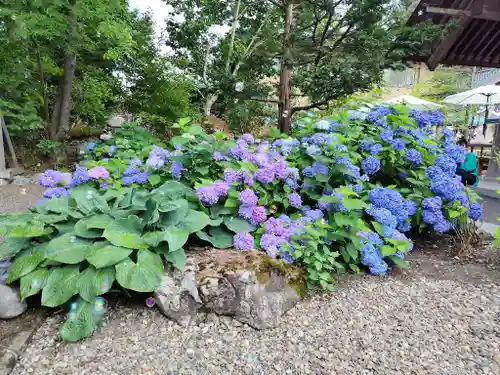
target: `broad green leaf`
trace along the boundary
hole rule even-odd
[[[375,221],[371,221],[371,222],[373,226],[376,231],[380,236],[385,237],[384,232],[384,226],[379,223]]]
[[[112,219],[109,215],[103,214],[98,214],[93,216],[92,216],[85,219],[86,221],[86,227],[89,229],[105,229],[108,225]]]
[[[40,292],[45,285],[49,275],[49,271],[45,268],[38,268],[30,273],[23,276],[20,280],[20,294],[22,299],[25,299]]]
[[[140,220],[137,216],[132,215],[126,218],[113,220],[106,228],[102,236],[114,245],[134,249],[144,249],[148,247],[147,243],[144,240],[141,235],[142,228],[142,224]]]
[[[203,212],[190,209],[187,214],[176,226],[180,230],[185,231],[189,233],[194,233],[202,229],[207,226],[210,222],[210,217]]]
[[[45,248],[45,258],[67,264],[78,264],[84,260],[91,249],[92,243],[90,240],[84,239],[77,237],[75,233],[68,233],[55,238],[50,241]]]
[[[57,230],[59,235],[64,234],[65,234],[73,231],[76,223],[75,221],[66,221],[68,222],[64,222],[53,224],[53,225]]]
[[[66,320],[60,328],[60,335],[63,340],[73,342],[78,341],[88,336],[98,328],[91,310],[95,305],[82,299],[79,299],[73,303],[78,303],[78,308],[74,311],[69,312]]]
[[[402,268],[409,268],[409,267],[408,263],[404,260],[394,255],[392,255],[388,257],[394,264]]]
[[[30,222],[16,226],[9,233],[9,237],[16,238],[30,238],[42,236],[51,232],[46,230],[50,228],[45,228],[44,224],[40,222],[36,221],[30,221]]]
[[[221,249],[225,249],[233,247],[233,234],[230,232],[220,227],[213,227],[209,229],[209,234],[203,231],[196,232],[196,235],[201,239],[205,241],[209,242],[215,247]]]
[[[97,270],[95,282],[95,289],[98,296],[107,293],[111,289],[113,284],[115,280],[115,267],[111,266],[111,267],[102,268]]]
[[[158,175],[152,175],[148,177],[148,180],[151,186],[155,186],[161,183],[161,177]]]
[[[150,246],[153,247],[157,247],[163,240],[164,242],[164,236],[163,232],[159,231],[154,231],[156,232],[150,232],[146,233],[143,237],[144,241]]]
[[[359,252],[355,245],[352,243],[348,243],[345,247],[346,250],[352,259],[357,260],[359,256]]]
[[[252,232],[257,228],[253,225],[252,225],[245,220],[237,217],[231,217],[227,216],[225,217],[224,218],[224,223],[228,229],[236,233],[251,232]]]
[[[167,261],[171,263],[174,267],[180,270],[183,270],[187,260],[184,250],[182,248],[172,252],[169,252],[166,256]]]
[[[209,223],[209,226],[216,227],[223,223],[223,219],[222,218],[219,218],[215,219],[211,219]]]
[[[229,208],[238,207],[238,200],[234,198],[228,198],[225,203],[224,206],[224,207]]]
[[[89,229],[87,225],[88,221],[88,220],[84,218],[85,219],[81,219],[75,224],[74,229],[74,233],[80,237],[92,239],[94,238],[98,238],[102,237],[103,231],[102,229]]]
[[[25,250],[17,256],[12,264],[9,268],[7,274],[7,278],[6,282],[11,283],[16,280],[29,273],[36,269],[39,264],[45,259],[42,245],[39,245],[31,249]]]
[[[169,229],[163,232],[163,239],[168,242],[169,248],[169,252],[175,251],[183,247],[187,241],[189,236],[189,232],[175,228]]]
[[[190,209],[188,204],[187,201],[183,201],[186,203],[181,205],[181,207],[173,211],[167,212],[168,213],[163,213],[160,218],[160,225],[165,229],[171,226],[174,226],[180,223],[187,215]]]
[[[52,269],[42,292],[42,305],[50,307],[56,307],[61,305],[68,301],[78,291],[77,286],[80,274],[79,271],[78,266],[65,266]]]
[[[79,295],[86,301],[91,303],[97,295],[95,285],[97,271],[93,266],[89,266],[88,268],[83,271],[80,275],[77,285]]]
[[[69,213],[69,198],[67,197],[62,197],[56,198],[54,197],[43,202],[41,205],[44,209],[51,212],[64,214],[65,213]]]
[[[132,249],[112,245],[107,242],[97,243],[93,245],[86,258],[86,260],[96,268],[98,269],[103,268],[114,265],[122,261],[127,258],[132,253]]]
[[[138,250],[137,263],[135,263],[131,260],[127,259],[116,265],[116,278],[119,284],[124,288],[140,292],[151,292],[157,289],[160,284],[163,271],[163,263],[159,255],[147,250]]]
[[[362,209],[367,207],[367,204],[363,201],[359,199],[345,198],[342,199],[342,204],[345,208],[349,210],[353,210]]]
[[[160,219],[160,215],[158,209],[158,204],[156,201],[150,200],[146,203],[146,209],[143,215],[143,219],[142,219],[144,224],[149,225],[156,224]]]
[[[172,200],[183,198],[189,193],[191,192],[191,189],[185,185],[179,182],[170,180],[166,182],[162,185],[152,191],[152,196],[160,195],[164,195],[167,199]]]
[[[158,211],[164,213],[173,211],[187,207],[188,202],[184,199],[179,199],[175,200],[171,200],[173,201],[166,200],[162,200],[158,202]]]
[[[385,246],[382,246],[381,252],[383,256],[384,257],[394,255],[397,251],[397,249],[393,247],[388,245],[383,245]]]
[[[109,211],[109,207],[105,198],[101,195],[99,191],[91,187],[85,185],[81,185],[71,190],[71,197],[76,203],[76,205],[81,212],[87,215],[96,212],[100,212],[105,213]]]
[[[11,257],[11,256],[15,255],[30,245],[30,240],[26,238],[13,238],[8,236],[3,238],[3,240],[0,244],[0,260]]]

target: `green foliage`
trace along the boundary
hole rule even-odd
[[[185,261],[184,246],[189,236],[204,229],[210,222],[209,216],[200,210],[197,203],[187,204],[191,189],[177,182],[169,181],[150,192],[128,188],[117,190],[97,190],[86,185],[74,188],[69,197],[54,198],[36,206],[32,213],[11,217],[7,214],[0,223],[5,239],[0,250],[1,258],[14,256],[12,265],[9,269],[7,282],[11,283],[20,279],[22,299],[41,293],[43,306],[55,307],[63,305],[76,296],[80,297],[80,308],[74,317],[61,328],[61,335],[66,339],[77,340],[91,333],[96,328],[96,323],[87,311],[98,297],[108,292],[115,281],[123,288],[139,292],[152,292],[159,286],[165,261],[178,268],[183,268]],[[164,208],[170,204],[169,210]]]

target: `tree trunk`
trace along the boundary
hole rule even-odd
[[[58,131],[60,118],[61,100],[61,84],[59,83],[56,90],[56,96],[53,109],[51,122],[49,125],[49,135],[51,139],[55,139]]]
[[[72,55],[67,55],[64,60],[64,74],[62,80],[60,80],[57,90],[57,95],[51,124],[50,133],[51,138],[57,140],[63,140],[69,130],[69,125],[71,101],[71,95],[76,66],[76,56]]]
[[[291,79],[290,54],[290,33],[293,20],[293,3],[290,1],[285,4],[284,15],[284,24],[283,49],[283,55],[281,61],[280,84],[279,90],[278,121],[280,131],[284,133],[290,133],[291,129],[291,114],[292,116],[290,77]]]
[[[69,130],[69,125],[71,105],[71,96],[73,81],[75,73],[76,67],[76,56],[72,55],[65,56],[64,71],[64,75],[62,83],[61,92],[61,98],[60,117],[58,130],[56,134],[56,139],[60,140],[64,138]]]
[[[231,71],[230,67],[232,55],[234,50],[235,34],[236,34],[237,24],[239,16],[241,0],[236,0],[236,3],[233,9],[233,18],[231,28],[230,40],[228,52],[225,69],[226,69],[226,73],[229,75]]]
[[[46,123],[46,126],[48,126],[50,121],[49,105],[48,100],[46,86],[45,76],[43,67],[43,63],[41,55],[38,52],[37,57],[37,62],[39,74],[41,88],[42,92],[43,104],[43,113],[44,119]]]
[[[218,95],[214,94],[209,94],[206,98],[206,100],[203,109],[204,116],[206,117],[210,116],[211,113],[211,109],[213,105],[217,100],[218,99]]]

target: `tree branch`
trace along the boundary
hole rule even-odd
[[[293,107],[292,109],[292,113],[294,113],[300,111],[304,111],[316,108],[320,108],[326,106],[324,105],[328,106],[329,101],[333,99],[333,97],[332,97],[325,100],[308,105],[297,107]]]
[[[333,12],[330,12],[325,26],[323,31],[321,37],[319,44],[320,48],[319,48],[314,62],[314,66],[318,66],[322,56],[324,42],[325,42],[327,32],[330,26],[333,19]]]
[[[241,0],[236,0],[236,3],[234,7],[233,14],[233,18],[231,28],[231,34],[229,47],[228,54],[225,67],[226,72],[229,76],[230,72],[230,67],[232,54],[233,54],[235,38],[236,30],[238,22]]]
[[[279,100],[275,99],[271,99],[261,98],[249,97],[248,100],[260,102],[274,103],[277,104],[279,103]]]

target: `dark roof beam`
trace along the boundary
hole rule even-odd
[[[487,9],[483,9],[479,12],[469,10],[459,9],[444,8],[428,6],[426,8],[426,13],[446,15],[447,16],[452,16],[465,17],[485,20],[500,21],[500,11],[493,10]]]
[[[465,17],[461,17],[457,22],[456,27],[442,40],[428,59],[426,63],[430,70],[433,71],[446,56],[465,29],[469,22],[469,18]]]

